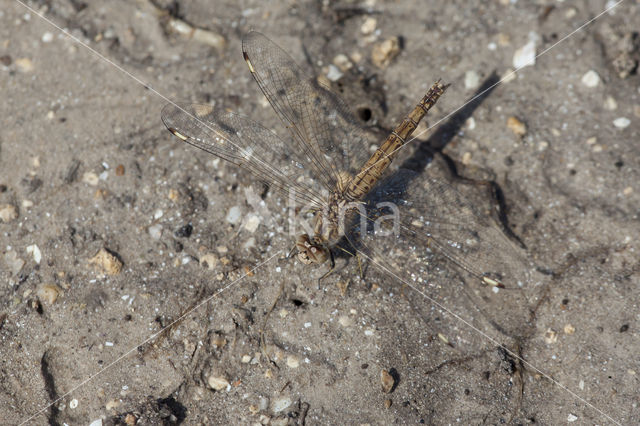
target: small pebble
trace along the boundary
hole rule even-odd
[[[584,386],[585,386],[584,380],[580,380],[579,382],[579,386],[580,390],[584,390]]]
[[[248,231],[252,233],[253,233],[257,230],[260,223],[260,218],[256,215],[255,214],[251,214],[246,220],[244,224],[244,228]]]
[[[627,78],[630,75],[637,69],[638,64],[636,60],[627,52],[621,52],[617,57],[612,60],[612,66],[617,73],[620,78],[623,79]]]
[[[148,232],[152,239],[157,240],[161,238],[163,229],[162,225],[158,224],[154,225],[153,225],[148,228]]]
[[[299,361],[297,357],[293,356],[288,356],[287,361],[287,366],[290,368],[294,369],[299,367]]]
[[[544,339],[547,344],[552,344],[557,342],[557,332],[550,328],[549,327],[545,333]]]
[[[612,96],[608,96],[605,100],[604,104],[604,108],[610,111],[616,110],[618,106],[616,101]]]
[[[453,345],[449,339],[448,338],[448,337],[441,333],[437,333],[437,336],[440,341],[449,346],[453,347]]]
[[[163,211],[161,209],[157,209],[154,213],[154,218],[155,220],[160,219],[163,215]]]
[[[212,253],[208,253],[200,257],[199,262],[201,266],[206,268],[210,270],[213,270],[216,266],[219,260],[217,256]]]
[[[210,388],[214,390],[219,391],[226,389],[230,384],[227,378],[223,375],[210,375],[207,379],[207,383]]]
[[[377,24],[377,20],[375,18],[371,17],[367,17],[363,23],[360,28],[361,33],[365,35],[368,35],[374,32],[376,28]]]
[[[630,186],[623,189],[623,195],[627,196],[631,194],[633,192],[633,188]]]
[[[579,418],[573,414],[569,414],[567,418],[567,421],[570,422],[574,422]]]
[[[102,426],[103,424],[102,419],[98,419],[91,421],[91,422],[89,426]]]
[[[30,59],[26,58],[19,58],[15,60],[16,67],[17,66],[20,72],[31,72],[34,68],[33,62]]]
[[[115,275],[120,273],[122,269],[123,263],[113,254],[104,248],[101,248],[99,252],[92,258],[88,262],[88,263],[96,266],[106,273],[110,275]]]
[[[327,70],[326,76],[331,82],[335,82],[339,80],[344,75],[343,73],[336,65],[330,64],[328,67],[328,72]]]
[[[116,409],[120,404],[119,400],[115,399],[112,399],[106,402],[105,407],[108,410]],[[102,423],[99,424],[102,425]]]
[[[353,323],[352,319],[349,316],[345,315],[344,315],[339,317],[338,321],[341,326],[346,327],[351,326]]]
[[[466,90],[467,89],[474,89],[478,87],[480,83],[480,77],[477,72],[473,70],[470,70],[465,73],[465,78],[464,82]]]
[[[514,68],[519,69],[524,67],[529,66],[535,65],[536,57],[536,49],[535,42],[531,41],[526,44],[520,48],[516,50],[514,54],[512,63]]]
[[[88,184],[89,185],[94,186],[98,185],[99,181],[99,178],[97,174],[93,172],[85,172],[83,175],[82,180],[83,182]]]
[[[386,399],[384,403],[386,409],[389,409],[392,405],[392,400],[390,399]]]
[[[600,82],[600,77],[597,72],[593,70],[590,70],[584,74],[581,80],[582,84],[586,86],[587,87],[592,88],[598,86]]]
[[[237,224],[241,218],[241,211],[240,207],[236,206],[232,206],[229,210],[225,220],[229,223],[233,224]]]
[[[350,57],[351,61],[355,63],[359,63],[362,59],[363,57],[361,53],[357,51],[356,51],[352,53],[351,53],[349,57]]]
[[[241,362],[245,364],[247,364],[251,361],[252,357],[249,355],[245,355],[241,358]]]
[[[275,413],[281,412],[287,409],[292,404],[292,400],[288,397],[283,397],[273,401],[272,407],[272,411]]]
[[[507,121],[507,127],[516,135],[521,137],[525,135],[527,131],[526,126],[524,123],[517,118],[512,116]]]
[[[117,166],[115,171],[117,176],[123,176],[125,172],[125,169],[123,165],[121,164]]]
[[[474,118],[473,117],[469,117],[466,121],[465,123],[468,130],[474,130],[476,127],[476,122]]]
[[[4,261],[7,266],[13,275],[17,275],[25,264],[25,261],[19,258],[16,252],[12,250],[8,250],[4,256]]]
[[[564,333],[568,335],[574,334],[575,332],[575,327],[571,324],[566,324],[564,327]]]
[[[22,207],[26,209],[27,209],[31,208],[34,204],[31,200],[25,199],[22,202]]]
[[[399,54],[400,50],[400,45],[399,41],[397,37],[393,37],[375,45],[374,46],[372,52],[372,60],[373,64],[379,68],[383,68],[389,65],[392,60]]]
[[[175,189],[170,189],[168,194],[168,198],[172,201],[177,201],[179,197],[179,192]]]
[[[34,261],[38,264],[40,264],[41,258],[42,258],[40,250],[38,246],[36,245],[30,245],[26,247],[26,252],[33,255]]]
[[[45,43],[50,43],[53,39],[53,34],[50,32],[45,32],[42,37],[42,41]]]
[[[346,55],[342,54],[339,54],[335,56],[333,60],[333,64],[339,68],[342,72],[349,70],[353,65],[352,63]]]
[[[62,292],[61,288],[54,284],[44,284],[39,287],[37,293],[38,298],[42,301],[50,305],[54,304],[59,296]]]
[[[381,369],[381,379],[382,391],[385,393],[389,393],[392,391],[395,384],[395,381],[392,375],[387,371],[383,369],[382,371]]]
[[[74,398],[69,402],[69,406],[72,410],[73,409],[77,408],[78,404],[78,400]]]
[[[629,126],[631,122],[628,118],[624,117],[619,117],[614,120],[613,123],[615,127],[623,129]]]
[[[12,205],[8,204],[4,204],[6,205],[0,205],[0,219],[1,221],[6,223],[16,219],[18,217],[18,213],[16,207]]]

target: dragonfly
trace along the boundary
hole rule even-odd
[[[308,76],[284,50],[261,33],[252,31],[243,38],[242,49],[245,62],[262,92],[289,132],[289,138],[282,138],[273,131],[246,117],[224,109],[202,104],[167,104],[162,111],[162,121],[170,132],[183,141],[245,169],[273,189],[289,196],[295,192],[296,208],[305,209],[313,215],[312,231],[297,236],[295,244],[298,259],[305,264],[323,264],[329,259],[334,266],[334,252],[341,251],[359,254],[386,269],[392,269],[408,280],[422,281],[441,260],[457,267],[483,286],[496,288],[521,286],[523,262],[516,247],[495,222],[447,182],[416,171],[389,168],[393,160],[406,144],[422,119],[449,87],[437,80],[413,109],[380,145],[371,150],[370,135],[341,98],[315,78]],[[399,261],[392,262],[393,254],[399,250],[405,250]]]

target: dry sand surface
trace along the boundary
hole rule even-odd
[[[26,1],[1,0],[0,19],[0,423],[5,424],[562,424],[640,424],[639,214],[640,210],[640,35],[640,0],[616,2],[603,0],[369,1],[174,1],[70,0]],[[338,252],[336,271],[318,282],[329,266],[307,266],[287,256],[295,239],[288,231],[287,201],[247,172],[181,142],[164,128],[159,116],[167,100],[208,103],[249,116],[286,138],[291,138],[256,85],[242,57],[241,38],[252,29],[267,35],[286,50],[309,75],[317,75],[343,97],[378,144],[439,77],[451,85],[418,129],[422,131],[397,160],[419,165],[454,186],[490,220],[510,230],[514,248],[520,240],[533,267],[519,285],[495,291],[444,260],[435,257],[428,273],[413,269],[410,260],[423,247],[391,245],[378,260],[417,280],[404,284],[362,258],[362,275],[355,259]]]

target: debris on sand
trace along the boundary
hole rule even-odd
[[[106,249],[102,247],[99,252],[92,258],[87,262],[90,264],[95,266],[104,272],[109,275],[115,275],[120,273],[122,269],[123,263],[119,260],[117,256]]]

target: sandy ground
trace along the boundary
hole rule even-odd
[[[615,3],[604,1],[457,1],[445,2],[379,1],[355,2],[167,1],[32,1],[27,4],[107,58],[103,60],[15,1],[2,0],[0,37],[0,411],[3,424],[315,424],[639,424],[640,347],[638,214],[640,203],[640,80],[638,76],[640,1],[628,0],[564,41],[565,36]],[[444,118],[434,131],[413,141],[412,158],[436,152],[431,169],[455,164],[459,176],[493,180],[496,198],[472,185],[458,184],[477,203],[500,206],[511,229],[538,270],[525,287],[533,296],[520,289],[482,292],[457,268],[446,264],[428,279],[432,288],[420,294],[370,266],[360,278],[356,262],[339,259],[339,270],[318,284],[327,267],[310,268],[285,257],[293,242],[287,232],[283,201],[245,172],[181,143],[166,131],[159,118],[165,99],[202,102],[236,110],[286,134],[249,73],[241,55],[241,37],[251,29],[260,30],[286,49],[307,72],[325,76],[358,112],[364,127],[382,132],[396,125],[437,77],[452,85],[428,117],[429,125]],[[514,69],[514,58],[526,59],[526,44],[543,56],[459,111],[475,94]],[[380,43],[398,36],[398,52],[371,59]],[[383,392],[382,371],[390,375],[391,392]],[[389,260],[401,265],[405,260],[389,252]],[[264,344],[259,341],[265,319]]]

